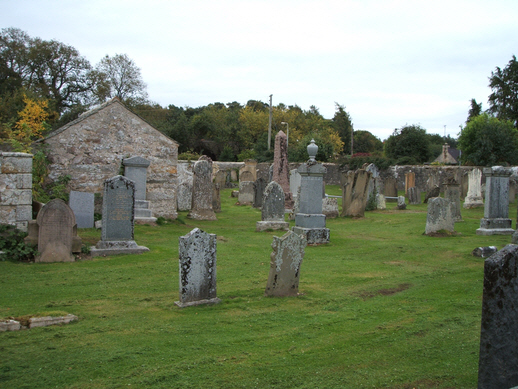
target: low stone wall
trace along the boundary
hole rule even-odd
[[[32,171],[33,155],[24,153],[4,152],[0,154],[0,223],[14,225],[21,230],[27,231],[28,223],[32,218]]]

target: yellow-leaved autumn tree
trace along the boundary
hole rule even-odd
[[[25,96],[24,97],[25,108],[18,113],[19,120],[16,123],[13,128],[8,129],[7,133],[8,137],[8,141],[12,146],[15,151],[22,152],[31,152],[31,146],[34,141],[43,137],[43,132],[46,127],[45,121],[49,118],[48,107],[48,102],[45,100],[34,100]]]

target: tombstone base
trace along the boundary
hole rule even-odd
[[[135,217],[134,219],[134,223],[137,224],[156,224],[156,222],[157,218],[153,217]]]
[[[299,227],[309,229],[320,229],[325,228],[326,224],[326,216],[323,214],[313,214],[297,213],[295,216],[295,221],[296,227]]]
[[[132,241],[99,241],[94,249],[93,247],[90,252],[92,257],[103,256],[107,256],[123,254],[141,254],[149,251],[149,248],[142,246],[138,246],[135,241],[131,240]]]
[[[214,211],[212,210],[192,210],[188,213],[187,217],[191,219],[198,220],[202,220],[213,221],[217,220],[217,218]]]
[[[330,239],[330,230],[327,228],[313,228],[293,227],[292,230],[294,232],[305,237],[308,245],[317,244],[324,244],[329,243]]]
[[[288,231],[289,229],[289,224],[288,222],[280,221],[258,221],[256,224],[256,232],[259,232],[269,230],[269,229],[274,230],[283,230]]]
[[[180,308],[185,308],[185,307],[201,305],[206,304],[217,304],[221,302],[221,299],[217,298],[208,299],[196,300],[198,301],[185,302],[175,301],[174,304],[178,306]]]
[[[463,208],[468,209],[475,208],[484,207],[484,203],[482,197],[476,197],[472,198],[466,198],[466,199],[463,205]]]
[[[482,218],[480,222],[480,228],[476,230],[476,235],[511,235],[516,231],[510,227],[512,227],[512,220],[507,218]]]
[[[51,248],[49,247],[34,259],[36,263],[43,263],[64,262],[74,262],[75,258],[73,254],[71,254],[70,248],[63,245],[56,245]]]

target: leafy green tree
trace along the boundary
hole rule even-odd
[[[516,128],[518,125],[518,63],[515,56],[513,54],[512,58],[504,69],[497,67],[495,71],[491,73],[490,82],[489,86],[492,91],[488,99],[490,107],[489,106],[488,112],[493,115],[502,120],[510,120]]]
[[[482,103],[478,104],[474,98],[469,101],[471,105],[468,113],[468,117],[466,121],[466,125],[468,123],[474,118],[478,116],[482,113]]]
[[[418,163],[422,163],[428,161],[431,156],[429,144],[429,138],[427,137],[426,130],[418,125],[406,125],[399,129],[395,129],[393,133],[385,142],[384,150],[387,157],[396,160],[399,164]]]
[[[125,54],[117,54],[112,57],[107,55],[97,64],[96,69],[99,78],[95,92],[97,98],[99,102],[103,102],[110,98],[117,97],[123,101],[129,103],[142,103],[147,101],[148,95],[146,89],[147,87],[142,78],[140,70],[133,61]]]
[[[461,157],[461,162],[465,165],[487,166],[508,164],[513,165],[518,164],[518,131],[513,125],[512,121],[504,120],[500,120],[485,113],[473,119],[462,129],[458,142],[462,152]]]
[[[378,138],[368,131],[358,130],[354,132],[353,136],[354,144],[353,142],[354,153],[368,153],[383,152],[383,142]]]
[[[339,104],[335,102],[335,113],[333,119],[332,118],[333,127],[338,134],[339,134],[340,138],[344,144],[344,153],[348,153],[350,151],[351,137],[351,133],[353,130],[353,124],[350,115],[345,110],[345,106]],[[356,139],[354,139],[354,144],[355,152],[357,152],[356,143]],[[353,136],[356,137],[356,134]]]

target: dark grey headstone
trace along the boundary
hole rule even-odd
[[[123,164],[125,168],[124,176],[128,178],[134,182],[135,186],[135,200],[146,200],[146,192],[147,170],[151,162],[141,157],[133,157],[131,158],[127,158],[123,160]]]
[[[219,302],[216,292],[216,261],[217,239],[216,235],[207,233],[196,227],[186,235],[179,238],[179,289],[180,301],[174,303],[181,307],[208,303],[215,303]]]
[[[254,200],[253,207],[256,208],[261,208],[262,206],[263,196],[266,185],[264,178],[260,177],[255,181],[253,186],[254,192]]]
[[[74,191],[70,191],[69,205],[73,212],[74,213],[78,228],[94,228],[94,207],[95,197],[93,193]]]
[[[119,175],[105,181],[104,186],[103,202],[102,225],[102,232],[101,239],[104,241],[128,241],[134,239],[134,217],[135,187],[134,182],[123,176]]]
[[[511,388],[518,385],[518,267],[518,245],[508,245],[484,261],[484,281],[479,360],[478,389],[496,389]]]

